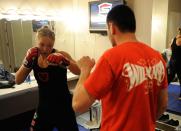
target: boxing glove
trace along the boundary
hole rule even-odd
[[[35,58],[38,57],[38,47],[33,47],[29,49],[28,50],[24,59],[24,63],[23,61],[24,66],[28,68],[32,68]]]
[[[70,65],[70,61],[64,56],[60,53],[54,53],[50,54],[47,58],[47,62],[48,60],[49,65],[61,65],[66,66]]]

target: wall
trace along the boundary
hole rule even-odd
[[[149,45],[151,45],[151,30],[152,14],[152,10],[153,0],[129,0],[133,2],[131,3],[130,3],[133,7],[134,12],[135,12],[137,31],[136,29],[136,35],[139,40],[144,42],[148,44]]]
[[[76,9],[81,11],[78,12],[83,12],[85,13],[80,15],[84,17],[82,20],[83,24],[82,22],[81,24],[83,28],[80,28],[78,29],[82,31],[76,32],[75,37],[76,42],[75,45],[75,56],[76,58],[80,58],[83,55],[89,55],[97,60],[100,56],[106,49],[111,48],[111,45],[109,40],[107,36],[103,36],[99,34],[95,34],[89,33],[89,19],[88,14],[89,16],[88,8],[88,4],[89,0],[83,0],[85,1],[79,0],[74,0],[76,4]],[[81,47],[83,48],[80,48]]]
[[[2,57],[0,52],[0,63],[1,65],[2,63]],[[0,45],[0,51],[2,50]]]
[[[180,27],[181,27],[181,7],[180,9],[181,1],[179,0],[169,0],[168,16],[167,35],[167,45],[165,46],[169,47],[171,45],[169,45],[173,37],[174,38],[177,34],[177,28]]]
[[[2,54],[3,50],[1,49],[3,49],[2,44],[2,40],[3,38],[1,37],[5,36],[1,34],[2,33],[0,29],[0,65],[1,63],[2,65],[3,61],[2,58],[3,60]],[[1,23],[0,21],[0,28],[2,28]]]
[[[107,36],[102,36],[98,34],[90,34],[88,30],[88,19],[89,21],[88,14],[88,4],[89,0],[73,0],[73,4],[74,4],[73,8],[74,12],[77,11],[75,16],[77,16],[74,20],[73,27],[77,27],[72,30],[68,30],[66,25],[65,27],[64,27],[61,22],[56,24],[57,33],[59,37],[56,42],[56,47],[60,49],[67,50],[65,51],[72,52],[72,57],[73,55],[75,59],[79,59],[82,55],[88,55],[96,59],[97,60],[100,56],[106,49],[111,48],[111,45]],[[130,7],[134,10],[137,22],[137,27],[136,34],[139,40],[151,45],[151,30],[152,10],[152,1],[138,0],[128,0],[127,2]],[[75,21],[78,20],[79,22]]]
[[[151,46],[157,50],[161,52],[166,48],[166,45],[167,41],[166,43],[167,33],[167,27],[168,11],[168,0],[153,0],[153,4],[152,19],[152,24],[151,41]]]
[[[57,10],[65,8],[70,5],[70,1],[72,6],[72,0],[52,0],[54,1],[50,0],[25,0],[27,1],[23,0],[1,0],[0,3],[0,10],[15,9],[33,9],[33,11],[37,11],[38,14],[38,10],[43,10],[47,11],[52,10]]]
[[[181,7],[180,9],[181,3],[181,1],[179,0],[169,0],[169,11],[180,12],[181,12]]]
[[[55,24],[56,32],[56,38],[55,47],[61,50],[65,50],[71,54],[73,58],[78,59],[84,55],[87,55],[92,57],[96,59],[97,60],[103,52],[107,49],[111,47],[111,45],[107,37],[108,36],[103,36],[99,34],[89,33],[89,19],[88,14],[89,16],[88,8],[88,4],[89,0],[73,0],[73,6],[71,10],[71,5],[69,9],[70,13],[71,14],[67,14],[69,17],[69,19],[60,22],[56,22]]]
[[[181,7],[180,9],[181,1],[179,0],[148,0],[150,1],[142,0],[127,0],[128,4],[132,7],[135,13],[136,18],[137,22],[137,29],[136,34],[139,40],[140,40],[147,43],[152,47],[157,50],[161,52],[166,48],[168,47],[171,40],[176,34],[176,30],[178,26],[181,26]]]

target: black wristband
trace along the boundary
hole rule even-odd
[[[23,65],[27,68],[32,68],[33,64],[33,60],[32,62],[26,60],[26,57],[23,62]]]

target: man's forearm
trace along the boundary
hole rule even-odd
[[[80,85],[84,85],[83,84],[89,76],[90,74],[90,72],[88,71],[81,71],[79,79],[76,87]]]
[[[162,89],[159,93],[158,98],[157,107],[156,118],[158,119],[165,111],[167,107],[168,99],[168,94],[167,87],[166,89]]]
[[[79,79],[75,88],[73,95],[73,100],[72,105],[75,112],[83,112],[87,110],[92,104],[94,101],[95,100],[91,97],[83,86],[84,83],[89,76],[90,72],[82,72],[80,75]]]

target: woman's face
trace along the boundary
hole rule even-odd
[[[48,37],[44,36],[45,37],[39,37],[38,40],[38,46],[40,53],[40,54],[45,55],[49,55],[52,51],[54,44],[54,40],[53,40]]]

